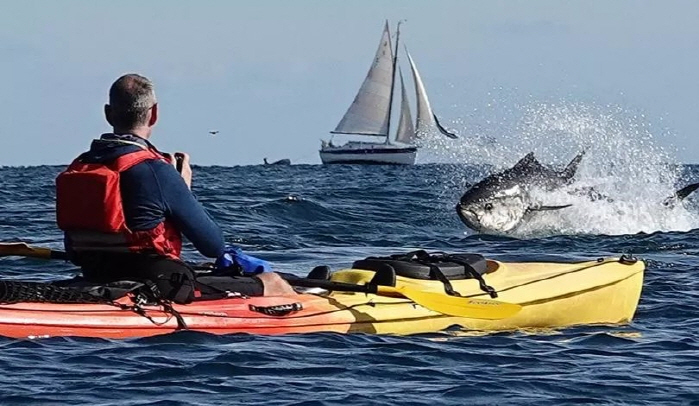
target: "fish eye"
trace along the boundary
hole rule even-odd
[[[491,211],[493,208],[493,207],[492,203],[487,203],[484,205],[484,209],[487,211]]]

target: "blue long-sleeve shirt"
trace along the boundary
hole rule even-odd
[[[151,230],[166,219],[171,220],[179,230],[203,256],[214,258],[224,254],[225,243],[222,231],[196,199],[185,183],[181,176],[173,166],[163,161],[147,160],[132,167],[121,174],[120,183],[126,225],[133,231]],[[94,140],[89,151],[80,156],[81,161],[87,163],[110,163],[122,155],[141,150],[140,145],[150,148],[154,148],[147,140],[133,135],[103,134],[99,140]]]

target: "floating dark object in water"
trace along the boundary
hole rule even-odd
[[[267,158],[264,158],[264,165],[290,165],[291,163],[290,159],[282,159],[272,162],[271,163],[267,161]]]

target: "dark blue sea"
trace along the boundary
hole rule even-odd
[[[316,334],[269,337],[242,334],[222,336],[185,332],[150,338],[122,340],[59,338],[21,340],[0,338],[0,404],[57,405],[455,405],[668,404],[699,405],[699,230],[629,232],[628,224],[618,235],[605,235],[580,229],[568,234],[519,238],[469,235],[452,208],[466,185],[480,178],[488,168],[447,165],[420,165],[412,167],[380,167],[297,165],[286,167],[195,167],[194,192],[222,226],[229,242],[273,262],[279,270],[304,275],[315,265],[326,264],[337,269],[369,255],[397,253],[416,248],[445,251],[469,251],[502,260],[578,260],[632,253],[646,261],[647,271],[642,297],[633,323],[622,326],[587,326],[540,332],[513,332],[474,336],[455,332],[404,337],[365,335]],[[62,234],[55,228],[53,180],[62,167],[31,167],[27,168],[0,168],[0,239],[61,248]],[[65,262],[2,257],[0,276],[14,279],[53,280],[72,276],[75,270]],[[185,256],[191,260],[202,260],[189,245]]]

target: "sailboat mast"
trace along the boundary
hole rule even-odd
[[[397,25],[396,37],[395,52],[393,58],[392,70],[391,77],[391,87],[389,99],[388,115],[387,132],[385,144],[390,144],[390,129],[391,115],[393,103],[395,80],[399,42],[400,26],[404,20],[400,20]]]

